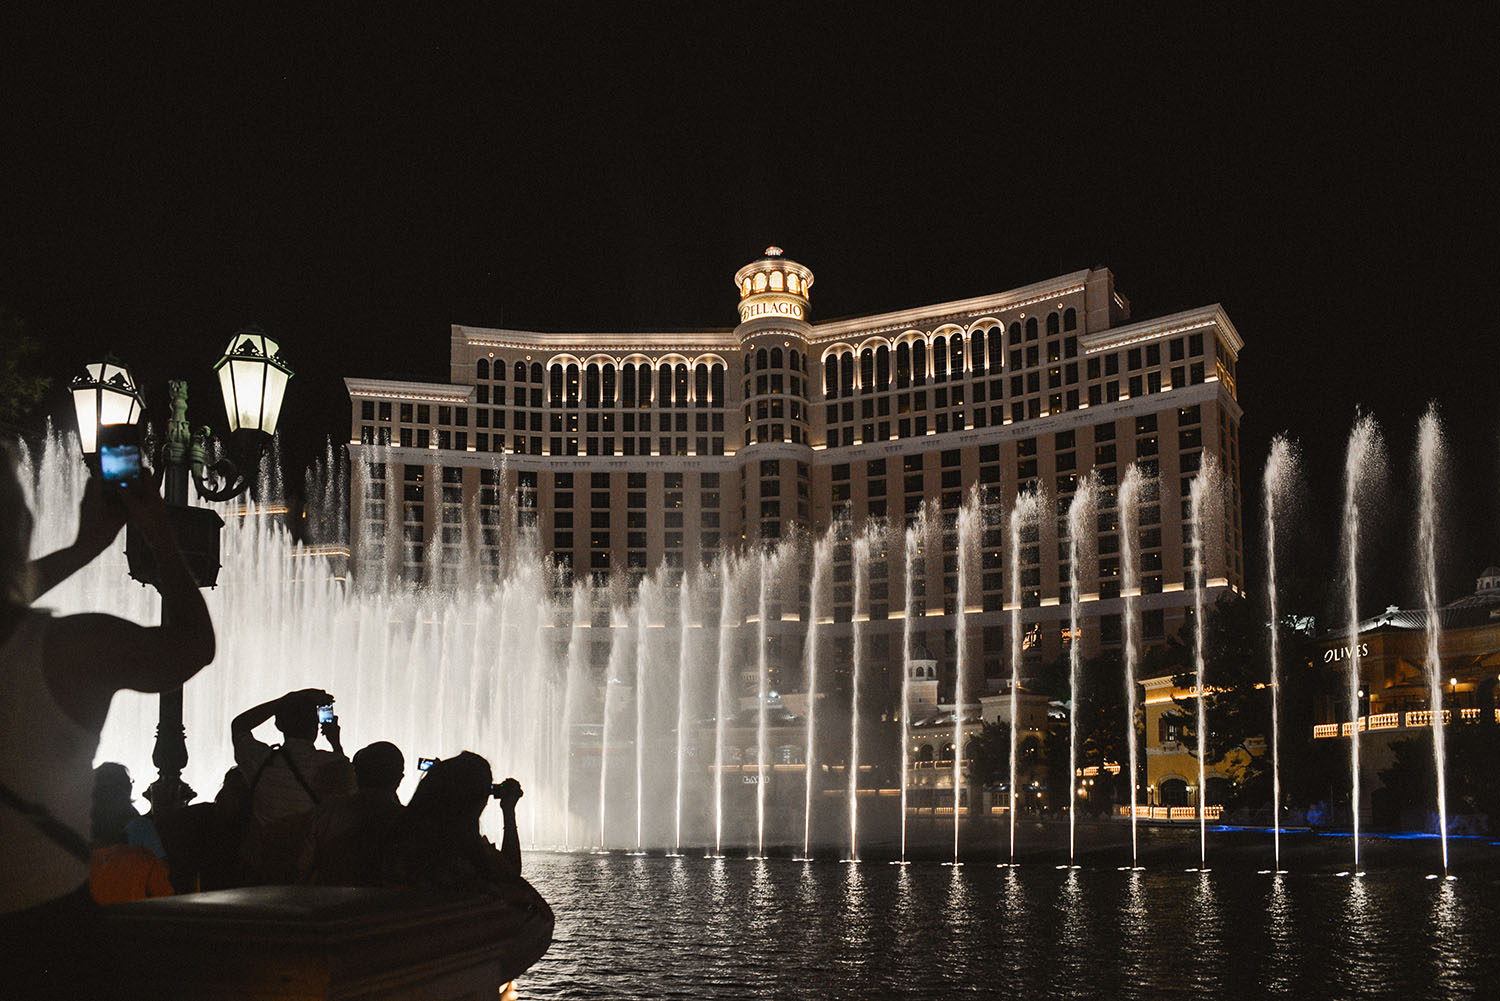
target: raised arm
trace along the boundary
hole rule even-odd
[[[231,722],[231,736],[233,741],[238,742],[242,737],[247,736],[256,728],[280,713],[290,700],[303,700],[312,706],[325,705],[333,701],[332,696],[320,689],[306,689],[288,693],[248,709],[236,716]]]
[[[154,485],[147,481],[135,488],[118,491],[129,520],[138,526],[155,556],[163,613],[161,625],[148,627],[104,614],[73,615],[55,621],[48,634],[46,660],[50,686],[59,703],[81,722],[102,722],[114,692],[123,688],[144,692],[162,692],[178,687],[213,660],[216,648],[213,627],[206,605],[171,535],[164,504]]]
[[[34,589],[33,600],[40,597],[92,561],[114,541],[126,520],[126,509],[123,503],[106,501],[99,480],[92,476],[86,487],[79,511],[79,526],[75,541],[69,546],[32,561],[30,568]]]
[[[501,865],[506,875],[520,877],[522,868],[516,812],[516,803],[523,794],[522,788],[515,778],[508,778],[500,784],[498,800],[503,818],[503,838],[499,852]]]

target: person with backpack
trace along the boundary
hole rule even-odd
[[[352,769],[341,745],[337,718],[322,724],[322,732],[330,744],[330,751],[314,746],[320,729],[319,708],[333,703],[333,696],[317,688],[291,692],[242,712],[230,723],[236,764],[250,785],[250,804],[239,855],[252,882],[287,885],[297,880],[299,855],[305,838],[307,821],[315,807],[327,796],[350,792]],[[284,740],[272,746],[254,738],[254,729],[272,718]]]

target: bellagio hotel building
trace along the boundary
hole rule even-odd
[[[1069,642],[1066,508],[1081,478],[1093,471],[1101,484],[1094,558],[1081,578],[1087,652],[1119,644],[1122,570],[1117,486],[1132,462],[1157,477],[1140,511],[1139,555],[1144,642],[1159,642],[1180,627],[1193,603],[1189,482],[1210,455],[1224,472],[1224,523],[1204,561],[1210,600],[1243,584],[1237,358],[1243,341],[1218,304],[1135,322],[1108,269],[1085,270],[974,298],[820,323],[812,321],[813,272],[773,247],[734,274],[739,323],[682,333],[556,333],[453,325],[448,383],[351,377],[351,532],[355,573],[458,587],[466,574],[501,575],[526,545],[555,560],[561,583],[586,576],[619,596],[653,571],[709,566],[725,555],[841,527],[841,541],[873,522],[893,526],[871,567],[867,608],[854,610],[848,544],[836,548],[832,614],[835,636],[853,618],[866,623],[876,661],[899,659],[904,599],[902,526],[926,505],[932,530],[916,600],[924,644],[951,672],[957,589],[956,512],[977,483],[987,518],[967,611],[986,677],[1006,675],[1010,590],[1004,516],[1019,491],[1040,490],[1044,515],[1019,552],[1025,644],[1030,662],[1057,657]],[[771,640],[794,661],[808,612],[806,563],[777,595],[782,609]]]

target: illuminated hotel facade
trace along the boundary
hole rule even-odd
[[[470,574],[503,573],[524,539],[560,564],[563,584],[576,577],[629,589],[649,572],[708,566],[728,554],[823,531],[843,518],[855,533],[876,522],[899,527],[927,505],[933,530],[912,614],[921,614],[920,638],[952,679],[957,590],[955,514],[975,486],[985,506],[982,551],[969,589],[971,693],[1008,671],[1009,593],[1004,518],[1019,491],[1039,489],[1045,498],[1039,530],[1020,547],[1020,582],[1028,663],[1056,658],[1068,643],[1066,506],[1081,478],[1092,472],[1101,482],[1096,562],[1080,571],[1086,652],[1120,644],[1122,603],[1117,484],[1134,461],[1158,476],[1159,492],[1141,509],[1139,551],[1144,643],[1158,642],[1181,626],[1192,604],[1188,484],[1210,455],[1225,472],[1224,523],[1204,561],[1211,602],[1225,587],[1243,588],[1237,359],[1243,341],[1218,305],[1135,322],[1108,269],[1082,270],[1000,293],[819,324],[812,321],[813,272],[773,248],[734,274],[739,323],[685,333],[550,333],[453,325],[449,382],[438,384],[351,377],[351,540],[356,573],[457,586]],[[875,547],[866,608],[854,610],[847,544],[833,574],[833,631],[847,637],[850,619],[868,622],[871,663],[880,663],[889,688],[899,688],[905,553],[894,533]],[[808,601],[805,571],[796,587],[778,589],[772,614],[776,664],[798,660]]]

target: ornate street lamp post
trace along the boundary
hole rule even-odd
[[[215,586],[219,567],[219,534],[224,521],[211,509],[191,506],[188,487],[190,477],[201,499],[220,503],[243,495],[277,424],[287,382],[293,373],[282,357],[278,343],[258,327],[248,326],[235,333],[216,365],[229,423],[228,457],[209,463],[206,458],[211,428],[192,429],[187,417],[188,384],[180,379],[168,381],[169,414],[158,466],[162,473],[162,490],[173,534],[199,587]],[[101,426],[138,424],[145,402],[127,365],[108,355],[104,361],[85,365],[85,372],[71,382],[83,459],[92,468],[96,463]],[[159,775],[149,789],[153,810],[168,811],[186,803],[190,797],[180,775],[188,760],[182,714],[182,689],[161,693],[157,733],[152,758]],[[156,585],[155,567],[149,547],[128,530],[126,547],[130,576],[145,584]]]

